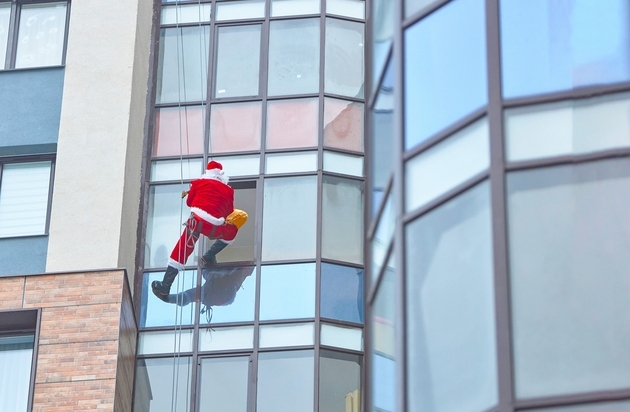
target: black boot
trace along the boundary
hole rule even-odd
[[[224,249],[228,244],[220,240],[216,240],[209,250],[204,254],[202,258],[202,262],[204,267],[218,263],[215,256]]]
[[[161,300],[168,303],[168,297],[172,283],[178,274],[178,270],[172,266],[168,266],[162,281],[153,281],[151,285],[153,293]]]

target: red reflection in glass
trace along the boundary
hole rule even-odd
[[[205,108],[201,106],[192,106],[188,107],[162,108],[157,110],[156,118],[155,140],[153,156],[166,156],[199,154],[203,154],[203,144],[205,113]]]
[[[273,149],[307,147],[317,146],[318,140],[318,98],[311,99],[288,100],[278,101],[271,101],[268,103],[266,149]]]
[[[326,99],[324,111],[324,145],[330,147],[363,152],[363,125],[364,113],[363,104],[333,99]]]
[[[213,105],[211,115],[210,148],[210,153],[231,152],[255,150],[260,150],[261,131],[262,107],[261,102]]]

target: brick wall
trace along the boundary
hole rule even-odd
[[[0,310],[27,308],[42,308],[38,347],[33,405],[33,412],[87,411],[91,410],[125,412],[131,412],[131,403],[137,331],[127,278],[123,270],[110,271],[0,278]]]

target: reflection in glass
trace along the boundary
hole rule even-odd
[[[259,328],[260,332],[260,342],[259,344],[261,348],[280,347],[307,346],[312,346],[314,343],[314,323],[304,323],[302,324],[261,325]]]
[[[313,172],[317,170],[318,153],[315,151],[310,152],[284,153],[270,154],[266,155],[266,161],[265,174]]]
[[[315,314],[315,263],[262,266],[261,271],[260,302],[260,320],[267,320],[301,318],[313,318]]]
[[[362,357],[358,355],[345,354],[323,349],[320,354],[319,410],[330,412],[361,411],[360,402],[361,372]],[[352,405],[350,409],[346,405]]]
[[[621,412],[630,410],[630,401],[624,401],[605,402],[586,404],[565,406],[544,408],[528,409],[531,412]]]
[[[171,160],[153,161],[151,164],[151,170],[150,181],[153,182],[174,180],[178,180],[182,179],[187,180],[200,176],[204,168],[203,159],[184,159],[180,160]]]
[[[265,0],[240,0],[236,1],[217,2],[217,21],[228,20],[261,18],[265,16]]]
[[[363,297],[364,273],[363,269],[344,266],[322,262],[321,267],[321,276],[320,315],[323,318],[337,319],[349,322],[363,323]]]
[[[202,282],[200,294],[202,316],[205,313],[205,320],[209,323],[252,321],[254,314],[255,284],[255,277],[251,275],[256,267],[216,267],[202,269]],[[195,301],[196,297],[197,287],[195,286],[176,294],[172,293],[167,298],[169,303],[181,306],[186,306]],[[204,315],[200,320],[204,322]]]
[[[190,383],[192,368],[190,357],[176,357],[178,358],[144,359],[137,360],[134,390],[134,412],[168,412],[174,410],[185,412],[189,412],[190,394]]]
[[[29,400],[29,392],[31,377],[34,342],[34,334],[23,334],[0,337],[0,410],[5,411],[25,412],[29,410],[28,406]]]
[[[271,16],[274,17],[298,15],[316,14],[320,14],[320,1],[314,0],[272,0],[271,7]]]
[[[525,2],[517,0],[500,0],[502,73],[503,72],[503,95],[507,98],[559,91],[583,86],[628,81],[630,77],[630,3],[626,0],[606,0],[594,2],[589,0],[568,0],[559,2],[554,0],[533,0]]]
[[[372,93],[377,91],[376,85],[381,76],[386,64],[387,57],[391,47],[394,30],[394,0],[375,0],[371,2],[372,25],[372,69]]]
[[[235,207],[246,211],[249,217],[247,223],[240,228],[237,236],[232,243],[218,254],[217,253],[216,258],[219,263],[232,262],[254,262],[255,239],[257,215],[256,208],[256,201],[257,197],[256,188],[234,189],[234,201]],[[207,240],[204,250],[208,250],[215,241]],[[230,169],[227,169],[224,163],[224,171],[230,175]]]
[[[199,336],[199,351],[213,351],[234,350],[249,349],[253,348],[254,336],[254,326],[239,326],[237,327],[212,327],[204,329],[200,329]]]
[[[182,225],[190,215],[190,209],[185,205],[185,201],[181,197],[181,192],[188,189],[188,184],[150,186],[149,191],[149,201],[145,245],[145,268],[165,268],[168,264],[168,258],[177,240],[181,235]],[[198,253],[196,249],[187,262],[188,266],[196,264]]]
[[[161,18],[160,23],[164,25],[167,24],[179,24],[188,23],[209,22],[211,14],[211,4],[186,4],[188,5],[165,6],[161,7]]]
[[[345,327],[322,323],[321,326],[321,333],[320,337],[321,345],[343,348],[356,351],[363,351],[363,330],[358,328]]]
[[[310,93],[317,93],[319,88],[319,52],[320,48],[319,31],[319,19],[302,19],[297,20],[271,21],[270,26],[268,76],[268,96]]]
[[[484,182],[410,223],[406,228],[407,334],[408,354],[408,402],[411,412],[422,411],[446,412],[468,410],[486,411],[498,401],[497,381],[492,238],[489,183]]]
[[[316,246],[317,206],[317,176],[302,176],[297,177],[265,179],[264,184],[262,249],[262,261],[315,258]]]
[[[453,189],[467,180],[487,169],[490,163],[489,131],[487,118],[483,118],[428,149],[407,162],[405,166],[405,210],[411,211],[422,206]]]
[[[188,325],[194,323],[194,317],[196,304],[185,308],[176,307],[159,299],[153,294],[150,286],[152,281],[157,280],[162,280],[163,276],[163,272],[151,272],[143,274],[142,283],[142,299],[140,307],[140,328],[177,325]],[[180,271],[173,284],[171,290],[172,293],[176,294],[195,287],[197,278],[197,270],[190,270],[188,271]],[[193,288],[193,294],[192,301],[195,301]]]
[[[364,96],[364,24],[355,22],[326,18],[326,27],[325,66],[325,92],[359,98]]]
[[[404,0],[404,14],[405,18],[411,16],[415,13],[430,5],[437,2],[439,0]]]
[[[379,221],[377,225],[372,243],[372,280],[375,280],[376,276],[379,274],[384,263],[388,249],[393,240],[395,227],[395,213],[392,194],[390,193],[387,198]],[[390,265],[388,261],[388,266]]]
[[[313,412],[314,362],[313,350],[304,351],[273,352],[259,353],[257,400],[257,412]]]
[[[260,170],[260,155],[256,154],[257,155],[231,156],[220,157],[218,156],[211,156],[211,160],[215,160],[223,165],[223,169],[228,171],[229,177],[258,175]]]
[[[274,149],[308,147],[317,146],[318,141],[319,103],[319,98],[310,98],[308,99],[286,100],[269,101],[267,111],[267,122],[266,149]]]
[[[324,176],[322,194],[322,257],[336,260],[362,264],[363,260],[363,182],[328,176]]]
[[[22,5],[19,22],[15,67],[20,68],[62,65],[66,24],[67,2],[62,2],[26,5]]]
[[[326,14],[334,14],[363,20],[365,17],[365,0],[326,0]]]
[[[237,357],[211,358],[200,359],[200,380],[199,391],[200,397],[199,410],[206,412],[247,412],[248,389],[250,356],[239,356]]]
[[[630,146],[630,94],[623,93],[584,99],[567,101],[510,109],[505,111],[506,139],[506,153],[510,161],[524,160],[543,157],[586,153],[602,150]]]
[[[209,26],[193,26],[178,28],[164,28],[160,32],[156,99],[156,103],[166,103],[200,101],[206,100],[209,39]]]
[[[32,162],[4,164],[1,169],[0,182],[1,187],[0,194],[0,237],[13,237],[18,236],[41,235],[45,233],[48,211],[52,162],[47,160],[40,162]]]
[[[625,158],[510,173],[507,179],[510,277],[516,394],[520,398],[561,395],[620,389],[630,387],[630,351],[630,318],[624,315],[630,310],[628,269],[630,265],[630,212],[630,162]]]
[[[361,103],[356,103],[337,99],[325,98],[324,113],[324,146],[360,152],[363,152],[363,135],[364,105]]]
[[[218,27],[218,35],[215,98],[221,98],[240,96],[257,96],[259,92],[261,25],[245,25],[241,26]],[[239,1],[238,4],[247,2]]]
[[[262,102],[247,102],[245,103],[236,103],[212,105],[211,113],[210,140],[210,145],[209,152],[214,153],[248,151],[259,150],[261,137],[262,107]]]
[[[371,216],[374,217],[381,203],[387,183],[393,171],[394,145],[393,123],[394,103],[393,63],[389,62],[382,82],[378,90],[378,94],[372,110],[372,129],[371,148],[370,155],[372,164],[371,171],[370,187],[372,200],[371,211]]]
[[[396,296],[395,271],[388,268],[381,281],[373,303],[371,325],[373,351],[372,356],[372,412],[396,412],[396,361],[395,344],[396,322]]]
[[[177,352],[192,352],[193,344],[193,329],[174,330],[166,330],[146,332],[139,333],[138,348],[138,354],[144,355],[167,354]]]
[[[185,106],[180,108],[176,107],[156,108],[155,133],[155,139],[153,147],[153,156],[165,156],[203,154],[205,122],[205,106]]]
[[[454,0],[407,29],[404,34],[405,54],[406,58],[404,70],[405,74],[404,107],[405,149],[409,149],[423,142],[443,129],[483,106],[487,103],[486,31],[484,0]]]
[[[354,156],[328,151],[324,151],[323,156],[323,170],[326,171],[360,177],[363,177],[363,157],[359,156]]]
[[[8,40],[8,31],[11,12],[11,2],[0,3],[0,70],[4,69],[5,65],[6,52],[7,48]]]

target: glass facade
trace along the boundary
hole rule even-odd
[[[361,412],[364,338],[364,277],[363,254],[365,186],[364,158],[365,118],[365,2],[357,0],[238,0],[202,0],[198,1],[163,1],[157,6],[160,17],[159,38],[154,53],[155,80],[145,190],[140,274],[136,281],[136,301],[140,322],[134,410],[152,412],[176,410],[252,412],[313,411]],[[247,211],[249,218],[232,243],[217,255],[217,264],[203,268],[200,258],[213,242],[202,237],[171,288],[170,304],[154,297],[150,282],[162,279],[171,252],[191,211],[180,195],[204,170],[208,160],[220,161],[235,193],[235,207]]]
[[[630,341],[628,268],[630,264],[630,145],[628,123],[630,82],[628,36],[630,2],[623,0],[590,1],[586,0],[407,0],[399,2],[372,1],[367,28],[372,35],[367,64],[370,86],[366,93],[366,185],[366,339],[365,411],[414,412],[625,411],[630,401]]]

